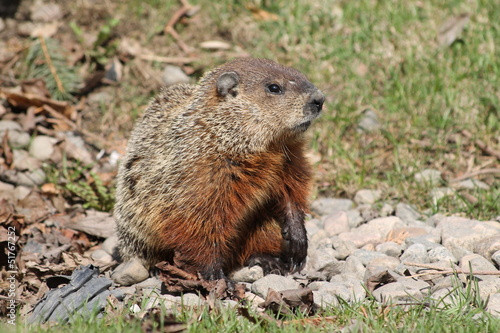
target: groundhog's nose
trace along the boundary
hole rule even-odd
[[[325,101],[325,97],[323,93],[321,91],[317,90],[312,94],[311,94],[309,99],[309,103],[311,106],[311,111],[316,114],[320,112]]]

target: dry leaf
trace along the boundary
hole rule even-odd
[[[247,5],[246,8],[252,12],[254,19],[261,21],[277,21],[279,18],[279,16],[273,13],[271,13],[251,4]]]
[[[438,36],[438,40],[439,44],[443,47],[447,47],[453,44],[460,36],[465,26],[469,20],[469,13],[463,13],[455,17],[449,18],[439,29]]]
[[[226,50],[231,48],[231,45],[228,43],[221,41],[211,40],[213,41],[207,41],[200,43],[200,47],[203,49],[223,50]]]

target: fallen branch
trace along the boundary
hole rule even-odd
[[[143,60],[154,61],[168,63],[177,63],[182,64],[191,63],[198,59],[194,57],[170,57],[160,56],[152,54],[141,54],[137,56],[137,57]]]
[[[413,277],[424,275],[439,274],[447,275],[445,274],[452,274],[457,273],[455,274],[478,275],[500,275],[500,271],[472,271],[460,269],[459,268],[453,269],[446,268],[440,267],[434,265],[408,262],[403,263],[408,266],[417,267],[433,270],[428,272],[420,273],[416,275],[408,276]]]
[[[491,173],[495,174],[500,174],[500,168],[485,168],[487,169],[483,169],[464,174],[465,175],[460,176],[450,180],[450,183],[458,182],[466,179],[474,177],[480,175],[485,174],[489,174]]]
[[[176,11],[166,25],[164,29],[164,33],[168,33],[174,38],[181,49],[186,53],[190,53],[192,50],[180,37],[174,27],[177,22],[183,17],[185,16],[195,8],[186,1],[188,0],[181,0],[182,6],[180,9]]]
[[[500,160],[500,151],[497,151],[492,148],[483,142],[482,140],[476,139],[474,142],[477,147],[485,154],[491,156],[493,156]],[[461,133],[463,135],[467,138],[470,139],[472,138],[472,134],[468,131],[466,130],[462,130]]]

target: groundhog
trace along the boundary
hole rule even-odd
[[[300,270],[305,262],[308,244],[304,223],[311,177],[309,164],[304,156],[305,139],[303,134],[320,112],[326,97],[298,71],[265,59],[241,58],[225,64],[207,73],[197,85],[182,84],[163,89],[151,102],[140,121],[136,125],[129,140],[127,152],[119,168],[115,212],[121,257],[125,260],[138,257],[148,268],[163,260],[195,270],[208,280],[226,278],[234,269],[250,263],[262,265],[265,273],[274,272],[282,274]]]

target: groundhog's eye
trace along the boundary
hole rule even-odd
[[[268,92],[272,93],[273,94],[282,94],[283,92],[283,90],[281,86],[277,84],[269,84],[267,87]]]

